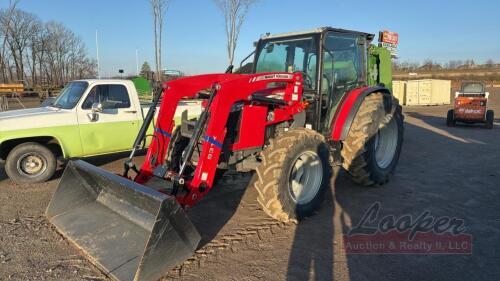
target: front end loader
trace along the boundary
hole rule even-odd
[[[121,175],[117,176],[82,161],[69,162],[47,211],[47,216],[61,234],[70,240],[110,277],[120,280],[155,280],[191,255],[198,247],[200,235],[185,213],[215,187],[219,171],[230,170],[255,173],[253,185],[257,192],[257,200],[267,215],[284,222],[298,222],[318,209],[330,184],[332,165],[342,166],[356,182],[366,186],[382,185],[388,181],[398,161],[403,138],[403,119],[398,101],[382,83],[380,57],[371,60],[370,44],[373,34],[330,28],[321,28],[313,31],[266,36],[258,42],[251,74],[212,74],[180,78],[164,84],[145,120]],[[175,124],[174,115],[179,102],[187,98],[203,99],[204,110],[198,118],[189,119],[184,112],[181,124]],[[154,126],[154,135],[143,164],[137,168],[133,162],[134,153],[144,141],[149,126]],[[162,97],[158,116],[155,121],[155,108]]]

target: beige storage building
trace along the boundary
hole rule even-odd
[[[406,82],[405,100],[404,105],[443,105],[450,104],[451,98],[451,80],[445,80],[427,79],[425,80],[411,80]]]

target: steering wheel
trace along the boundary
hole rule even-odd
[[[312,78],[307,72],[303,71],[296,71],[299,72],[302,74],[303,74],[303,80],[305,85],[308,86],[309,89],[312,89],[313,84],[313,80]]]

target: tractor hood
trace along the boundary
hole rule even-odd
[[[8,111],[0,113],[0,132],[4,132],[25,129],[30,129],[62,125],[66,125],[68,121],[73,119],[66,115],[75,115],[72,111],[68,110],[59,109],[51,107],[41,107],[37,108]]]

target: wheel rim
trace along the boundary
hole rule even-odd
[[[17,162],[17,169],[20,174],[24,176],[32,178],[39,176],[44,173],[47,169],[47,162],[44,157],[37,153],[26,153],[19,158]]]
[[[314,151],[306,151],[298,156],[293,163],[289,178],[289,192],[294,202],[299,205],[307,204],[313,200],[318,192],[321,186],[323,174],[323,169],[320,157]]]
[[[398,140],[398,127],[395,118],[391,118],[390,122],[379,129],[377,134],[375,137],[375,154],[376,162],[379,167],[383,169],[388,167],[392,162],[397,150]]]

